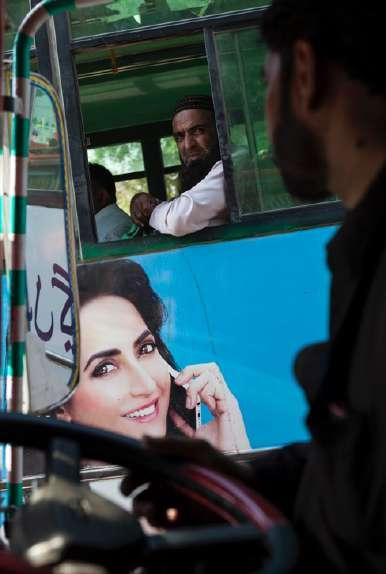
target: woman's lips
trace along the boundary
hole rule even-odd
[[[134,409],[126,413],[122,416],[130,421],[135,422],[143,423],[150,422],[158,416],[159,412],[159,400],[157,399],[151,402],[146,404],[138,409]]]

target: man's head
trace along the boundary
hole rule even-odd
[[[113,177],[110,171],[102,165],[90,163],[89,165],[89,169],[93,199],[95,214],[105,207],[116,202],[116,189]]]
[[[182,192],[190,188],[204,178],[213,166],[220,158],[220,154],[214,115],[213,102],[209,96],[187,96],[178,102],[175,108],[172,121],[173,133],[178,149],[182,165],[181,174]]]
[[[262,35],[269,49],[265,70],[267,82],[266,111],[268,127],[277,160],[288,190],[296,196],[309,200],[320,200],[326,195],[327,187],[331,185],[331,168],[343,158],[338,145],[340,136],[344,133],[351,137],[353,149],[359,150],[371,146],[386,146],[386,109],[385,105],[386,77],[383,71],[383,56],[382,3],[377,0],[369,0],[365,9],[357,0],[340,0],[336,3],[323,0],[273,0],[272,6],[265,12],[262,22]]]

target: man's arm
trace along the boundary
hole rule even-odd
[[[213,167],[206,177],[191,189],[183,193],[178,197],[171,201],[161,203],[154,208],[151,214],[149,222],[150,226],[162,233],[177,236],[181,236],[201,230],[208,226],[212,220],[219,218],[223,218],[226,207],[225,200],[222,162],[218,161]]]
[[[131,217],[135,224],[141,227],[147,226],[149,224],[149,220],[153,210],[161,201],[148,193],[140,192],[142,193],[138,193],[132,198],[130,206],[130,211]]]

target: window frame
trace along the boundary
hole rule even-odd
[[[308,221],[304,222],[307,227],[313,227],[312,222],[309,218],[314,210],[316,221],[322,213],[326,218],[326,225],[330,222],[328,218],[329,211],[328,206],[341,203],[336,198],[316,203],[305,203],[272,210],[264,210],[247,213],[242,213],[237,190],[236,190],[233,177],[233,166],[231,148],[228,136],[228,128],[226,117],[225,101],[223,97],[221,75],[216,50],[215,35],[223,32],[253,29],[258,29],[259,20],[243,22],[236,27],[231,21],[225,25],[205,28],[204,33],[213,99],[215,107],[216,122],[219,140],[221,156],[223,161],[226,199],[230,214],[230,223],[247,223],[258,222],[262,216],[267,214],[294,213],[294,220],[302,212]],[[339,207],[331,209],[331,224],[336,224],[336,213],[344,213],[344,210]],[[300,208],[312,208],[312,212],[308,209],[303,212]]]
[[[71,40],[69,17],[64,14],[53,17],[55,28],[64,105],[68,128],[73,176],[76,192],[76,204],[80,241],[78,248],[78,259],[92,257],[98,252],[100,256],[129,255],[170,249],[187,244],[205,242],[211,240],[217,241],[248,237],[274,232],[280,233],[292,230],[339,223],[342,219],[344,210],[338,201],[333,202],[293,207],[239,216],[240,212],[232,178],[232,168],[228,142],[218,65],[215,58],[214,33],[245,27],[258,26],[264,7],[259,7],[216,15],[123,31]],[[87,163],[86,141],[80,107],[79,88],[74,59],[75,54],[81,51],[154,39],[161,39],[176,35],[185,35],[190,32],[201,32],[204,36],[206,55],[216,113],[216,121],[218,130],[226,183],[226,196],[231,216],[231,224],[215,229],[206,229],[183,238],[163,237],[159,235],[119,241],[112,243],[97,243],[90,191],[90,184]],[[115,138],[109,140],[109,144],[118,143],[124,132],[127,137],[128,129],[107,132]],[[97,147],[107,135],[92,134],[92,147]],[[42,53],[42,48],[37,44],[37,54]],[[145,164],[145,170],[151,170],[151,166]],[[170,135],[170,128],[163,135]],[[162,163],[161,149],[158,156]],[[150,163],[154,164],[154,154]]]

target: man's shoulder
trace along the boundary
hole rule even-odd
[[[95,218],[97,222],[104,221],[110,219],[117,218],[121,218],[125,216],[126,214],[115,204],[110,204],[101,209],[96,215]]]
[[[111,241],[119,239],[125,234],[132,225],[132,222],[129,216],[115,204],[110,204],[98,212],[95,218],[99,241]]]
[[[215,188],[222,189],[223,187],[223,162],[219,159],[212,167],[205,177],[194,186],[190,189],[183,193],[182,195],[189,194],[197,192],[201,192],[207,189],[208,185],[212,187],[213,185]]]
[[[223,174],[223,164],[222,160],[219,160],[213,165],[211,169],[208,173],[206,177],[210,176]]]

